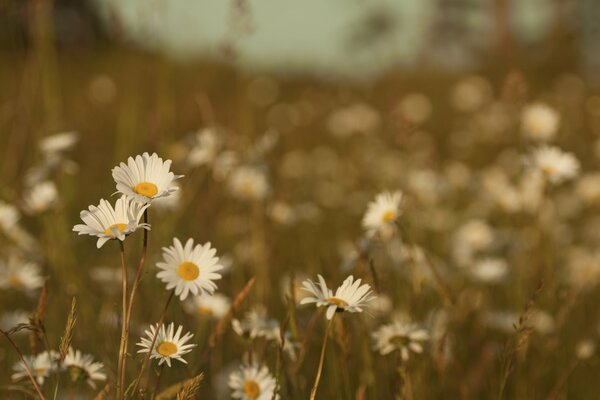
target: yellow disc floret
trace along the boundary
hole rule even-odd
[[[184,261],[177,267],[177,272],[178,276],[184,280],[188,281],[192,281],[199,277],[200,271],[198,266],[192,262]]]
[[[161,355],[165,357],[169,357],[177,352],[177,347],[174,343],[167,341],[163,341],[157,346],[156,351]]]
[[[108,236],[114,236],[112,230],[113,232],[113,228],[117,228],[119,232],[123,232],[127,227],[127,224],[122,223],[118,223],[110,226],[106,229],[104,233]]]
[[[243,385],[243,391],[247,398],[252,399],[256,399],[260,394],[260,388],[257,382],[253,380],[246,380]]]
[[[154,196],[158,193],[158,189],[156,185],[152,183],[148,182],[141,182],[136,185],[133,189],[137,194],[150,198]]]

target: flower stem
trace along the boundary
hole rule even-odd
[[[331,329],[332,323],[336,315],[329,320],[323,339],[321,351],[319,364],[314,384],[312,388],[310,396],[310,400],[314,400],[315,399],[319,383],[322,372],[323,366],[326,347],[327,341],[328,336]]]
[[[41,389],[33,375],[31,370],[22,353],[14,341],[10,337],[7,333],[0,329],[0,333],[8,340],[11,345],[15,350],[19,356],[28,375],[38,395],[41,400],[45,400],[45,398],[41,390]]]
[[[125,356],[127,353],[128,341],[132,311],[135,296],[145,262],[148,244],[148,230],[144,229],[142,253],[141,254],[140,259],[134,280],[131,288],[124,326],[124,342],[122,351]],[[124,357],[119,377],[120,386],[124,388],[126,371],[126,360]],[[148,208],[144,212],[144,223],[148,223]]]
[[[125,260],[124,242],[119,240],[122,275],[122,312],[121,335],[118,364],[116,384],[117,400],[123,398],[123,381],[125,365],[126,345],[126,330],[127,308],[127,272]]]

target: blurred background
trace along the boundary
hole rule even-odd
[[[82,210],[115,192],[109,169],[144,150],[173,160],[173,172],[184,175],[179,198],[152,209],[149,259],[135,312],[135,333],[156,319],[156,298],[161,308],[167,291],[154,277],[161,249],[175,237],[211,241],[228,263],[219,291],[232,299],[252,276],[258,284],[238,316],[261,302],[281,322],[291,314],[283,297],[291,276],[314,279],[319,272],[336,285],[351,273],[374,285],[365,257],[373,258],[381,276],[380,296],[388,302],[368,317],[342,320],[329,354],[320,395],[328,399],[384,399],[400,390],[395,358],[380,362],[368,335],[399,312],[428,327],[433,344],[411,362],[413,398],[502,398],[507,355],[515,364],[503,398],[590,399],[598,394],[594,383],[600,368],[596,347],[599,338],[600,210],[600,2],[591,0],[0,0],[0,247],[3,260],[14,253],[39,265],[49,284],[47,331],[53,344],[61,336],[72,296],[77,296],[80,309],[74,343],[104,363],[109,377],[114,374],[119,331],[115,317],[118,301],[117,248],[110,243],[99,252],[92,241],[70,232]],[[198,371],[206,372],[205,398],[228,398],[227,374],[249,346],[228,329],[224,341],[210,357],[165,372],[164,387]],[[551,142],[578,156],[581,179],[552,189],[530,183],[524,160],[535,145]],[[313,308],[298,308],[298,330],[292,338],[308,347],[304,364],[291,361],[282,368],[283,399],[305,399],[317,364],[322,324],[310,325]],[[386,243],[369,243],[359,225],[368,202],[381,190],[404,191],[406,210],[401,219],[410,240],[401,235]],[[216,323],[176,305],[168,317],[194,332],[199,343],[205,343]],[[27,316],[36,306],[39,289],[25,293],[0,290],[0,316],[21,308]],[[452,293],[453,303],[448,306],[427,266],[430,258]],[[65,150],[55,151],[41,139],[64,132]],[[537,311],[529,327],[516,333],[513,327],[532,307]],[[231,178],[239,169],[251,176],[249,193]],[[0,347],[0,371],[17,360],[7,347]],[[266,345],[255,351],[275,371],[274,353]],[[529,106],[546,105],[529,117],[524,117]],[[134,250],[141,244],[139,235],[128,240]],[[129,254],[129,266],[137,262],[135,250]],[[48,180],[54,189],[35,189]],[[11,381],[0,372],[0,383],[5,386]]]

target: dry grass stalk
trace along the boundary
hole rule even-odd
[[[104,400],[108,398],[108,394],[110,393],[111,387],[110,383],[107,383],[103,388],[94,398],[94,400]]]
[[[178,400],[189,400],[193,399],[199,389],[200,385],[204,378],[204,374],[200,373],[194,377],[174,384],[170,386],[161,392],[156,396],[156,400],[166,400],[175,398]]]
[[[60,362],[64,361],[72,341],[74,329],[77,319],[76,299],[74,297],[72,300],[71,307],[63,335],[61,338],[59,346]]]
[[[9,335],[4,331],[0,329],[0,333],[5,337],[13,348],[18,354],[23,365],[26,371],[28,376],[32,383],[36,391],[39,398],[45,400],[44,396],[39,385],[34,377],[29,365],[26,361],[23,354],[19,348]]]

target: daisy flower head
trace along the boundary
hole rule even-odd
[[[181,357],[190,352],[197,344],[185,344],[194,336],[189,332],[182,336],[183,327],[180,325],[175,331],[174,323],[170,323],[166,329],[163,323],[158,331],[154,325],[151,325],[149,330],[145,330],[146,337],[142,337],[140,342],[136,344],[142,348],[137,353],[150,353],[150,359],[159,359],[159,365],[165,363],[171,368],[171,360],[174,359],[186,364],[188,362]],[[152,347],[153,339],[155,345]],[[157,340],[154,340],[155,335]]]
[[[399,351],[403,361],[408,361],[411,352],[419,354],[423,353],[423,343],[429,339],[429,335],[427,331],[421,328],[416,324],[399,321],[393,323],[381,326],[379,329],[372,333],[372,338],[374,342],[374,349],[384,355],[390,354],[394,351]]]
[[[41,273],[40,267],[36,264],[32,262],[25,262],[15,257],[11,257],[6,264],[0,260],[0,289],[8,289],[10,288],[28,291],[37,289],[42,287],[44,283],[44,279]]]
[[[368,204],[366,212],[362,220],[362,227],[367,231],[367,236],[372,237],[378,234],[383,237],[390,237],[394,231],[394,223],[401,214],[400,205],[403,196],[402,192],[398,191],[392,193],[387,191],[378,194],[374,200]]]
[[[198,244],[194,245],[193,239],[188,239],[184,246],[176,237],[173,241],[173,246],[163,247],[163,262],[157,263],[157,267],[162,271],[157,272],[157,277],[167,284],[167,290],[175,289],[175,293],[182,301],[186,299],[189,293],[194,295],[205,294],[213,294],[217,287],[213,280],[221,279],[222,275],[215,273],[223,268],[216,256],[216,249],[211,248],[210,241],[203,245]]]
[[[272,400],[276,386],[276,380],[270,373],[266,366],[249,365],[247,366],[242,366],[239,370],[232,373],[229,377],[229,386],[232,391],[231,397],[235,399],[250,400]],[[275,399],[279,399],[279,395],[275,395]]]
[[[185,303],[186,310],[192,314],[195,314],[205,318],[211,318],[220,319],[227,313],[230,307],[231,303],[230,299],[226,296],[221,294],[216,293],[212,295],[204,294],[192,297],[191,301]]]
[[[129,157],[126,164],[122,162],[117,166],[112,169],[112,175],[116,183],[117,191],[133,198],[137,201],[144,204],[148,204],[154,199],[168,196],[179,189],[173,182],[182,175],[175,175],[170,170],[171,164],[171,160],[164,161],[155,152],[151,155],[144,153],[135,157]]]
[[[52,181],[44,181],[33,186],[28,192],[23,200],[24,204],[24,209],[30,214],[36,214],[44,212],[56,204],[58,197],[58,191],[55,185]]]
[[[25,356],[25,361],[38,384],[43,385],[46,378],[50,377],[50,374],[57,371],[56,370],[60,356],[57,352],[53,351],[48,352],[44,352],[34,356]],[[28,377],[27,369],[21,361],[14,364],[13,369],[14,373],[10,376],[13,381],[17,381]]]
[[[345,279],[341,286],[337,288],[335,294],[328,287],[323,277],[319,274],[318,276],[319,282],[318,284],[310,280],[304,280],[302,289],[312,294],[302,300],[300,304],[316,303],[317,308],[323,306],[327,307],[326,316],[328,320],[332,319],[335,312],[362,312],[365,305],[370,301],[375,298],[369,285],[365,284],[361,285],[361,278],[355,281],[352,275]]]
[[[545,145],[534,150],[529,160],[532,167],[539,172],[552,184],[558,184],[573,178],[578,174],[580,166],[579,162],[575,156],[571,153],[565,152],[558,147]]]
[[[550,106],[541,102],[537,102],[528,105],[523,109],[521,117],[521,129],[524,134],[531,139],[541,141],[547,141],[553,138],[556,134],[558,130],[560,122],[560,114]]]
[[[102,372],[103,366],[102,362],[94,362],[93,356],[88,354],[82,354],[81,351],[69,348],[63,364],[69,372],[70,375],[73,382],[86,381],[91,388],[95,389],[96,385],[95,381],[105,381],[107,377],[105,373]]]
[[[267,177],[264,171],[258,167],[248,166],[240,166],[231,172],[228,181],[229,190],[233,196],[240,200],[245,200],[249,201],[254,200],[263,200],[269,194],[270,189]]]
[[[134,232],[140,228],[150,230],[150,225],[145,223],[139,223],[144,212],[149,205],[142,205],[133,200],[131,197],[123,196],[116,201],[114,208],[108,201],[101,199],[98,206],[89,206],[88,210],[81,211],[80,216],[84,224],[78,224],[73,227],[73,231],[78,232],[79,236],[85,234],[98,237],[97,246],[99,248],[103,246],[108,240],[115,239],[124,241],[126,236]]]

